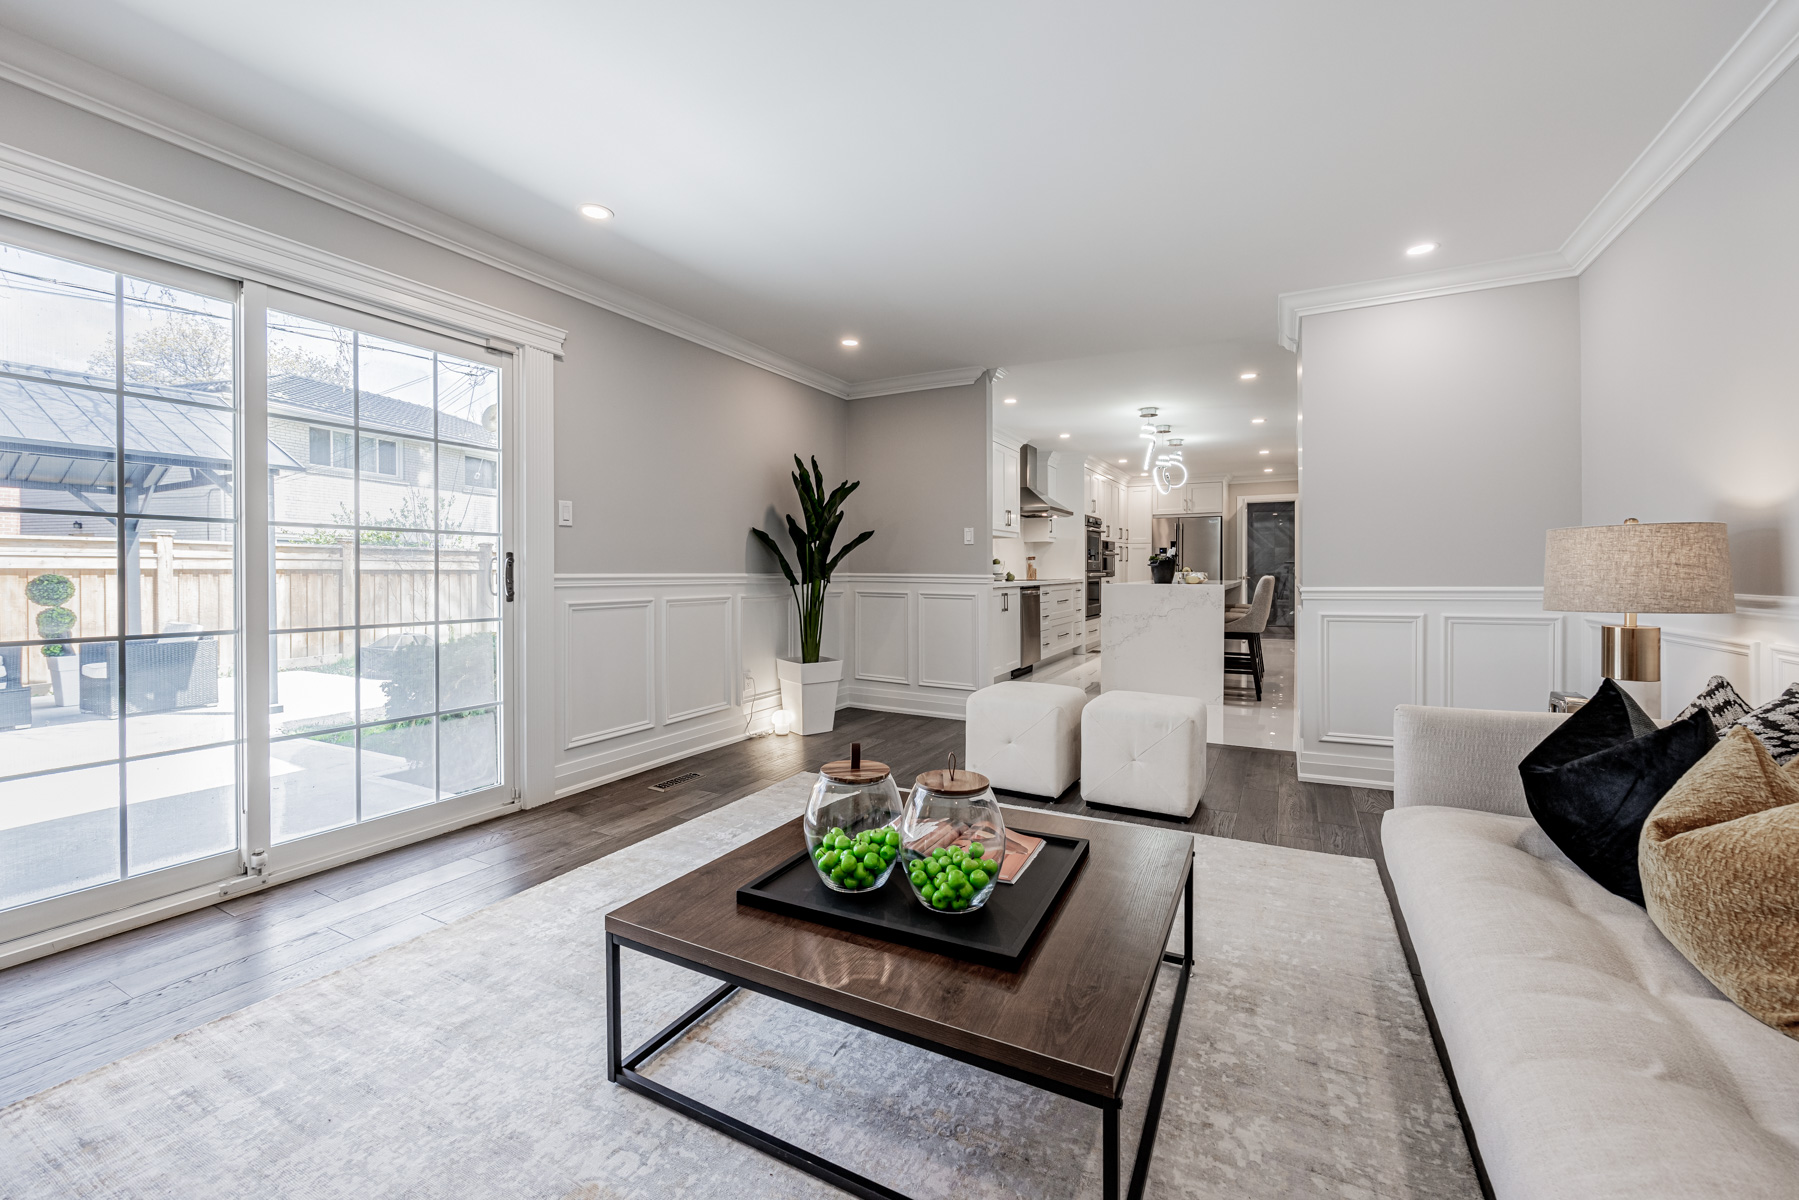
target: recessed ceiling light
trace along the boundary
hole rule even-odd
[[[842,338],[840,344],[846,348],[856,348],[859,344],[859,339],[851,337]]]
[[[1148,472],[1141,472],[1140,477],[1148,478]]]
[[[1265,419],[1259,417],[1252,419],[1252,424],[1260,424],[1264,423]]]
[[[1240,373],[1240,379],[1244,381],[1252,381],[1258,378],[1258,373],[1254,371]]]
[[[1121,464],[1126,464],[1128,461],[1128,459],[1122,458],[1117,461]]]
[[[580,214],[590,219],[600,221],[607,220],[613,217],[613,211],[605,206],[598,204],[591,203],[581,205],[579,209]]]
[[[1261,449],[1258,453],[1262,455],[1266,455],[1271,452],[1267,449]]]
[[[1017,403],[1017,397],[1005,397],[1002,403],[1010,405]]]
[[[1409,247],[1405,252],[1407,256],[1416,257],[1428,254],[1438,249],[1439,244],[1435,242],[1423,242]]]
[[[1067,432],[1059,433],[1059,438],[1065,439],[1070,438],[1071,434]]]
[[[1272,467],[1268,467],[1263,469],[1265,473],[1272,473],[1274,469]]]

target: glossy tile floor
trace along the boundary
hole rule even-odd
[[[1243,675],[1226,675],[1224,703],[1208,707],[1207,734],[1210,743],[1287,751],[1295,749],[1297,688],[1294,679],[1294,641],[1289,638],[1263,637],[1265,670],[1262,699],[1258,702],[1251,678]],[[1076,686],[1098,695],[1100,658],[1098,651],[1070,656],[1040,667],[1028,677],[1029,681]]]

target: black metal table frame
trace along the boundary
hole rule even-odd
[[[638,1069],[742,988],[1099,1108],[1102,1120],[1102,1200],[1140,1200],[1144,1192],[1193,964],[1193,860],[1190,856],[1183,886],[1183,953],[1163,952],[1159,964],[1173,964],[1181,968],[1127,1190],[1121,1193],[1119,1126],[1123,1092],[1149,1010],[1150,995],[1146,994],[1134,1028],[1117,1097],[1107,1097],[880,1024],[608,932],[606,938],[608,1081],[628,1088],[864,1200],[912,1200],[903,1194],[642,1075]],[[629,1054],[622,1050],[620,949],[626,947],[722,981],[721,985]]]

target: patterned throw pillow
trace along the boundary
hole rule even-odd
[[[1694,700],[1679,713],[1675,720],[1684,720],[1697,711],[1704,711],[1711,717],[1714,728],[1721,734],[1751,711],[1751,707],[1740,695],[1728,679],[1721,675],[1714,675]]]
[[[1735,727],[1747,729],[1760,739],[1776,762],[1783,765],[1799,759],[1799,684],[1794,684],[1773,700],[1737,719]]]

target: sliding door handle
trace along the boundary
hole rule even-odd
[[[514,574],[514,553],[509,551],[505,555],[505,599],[509,604],[515,600]]]

